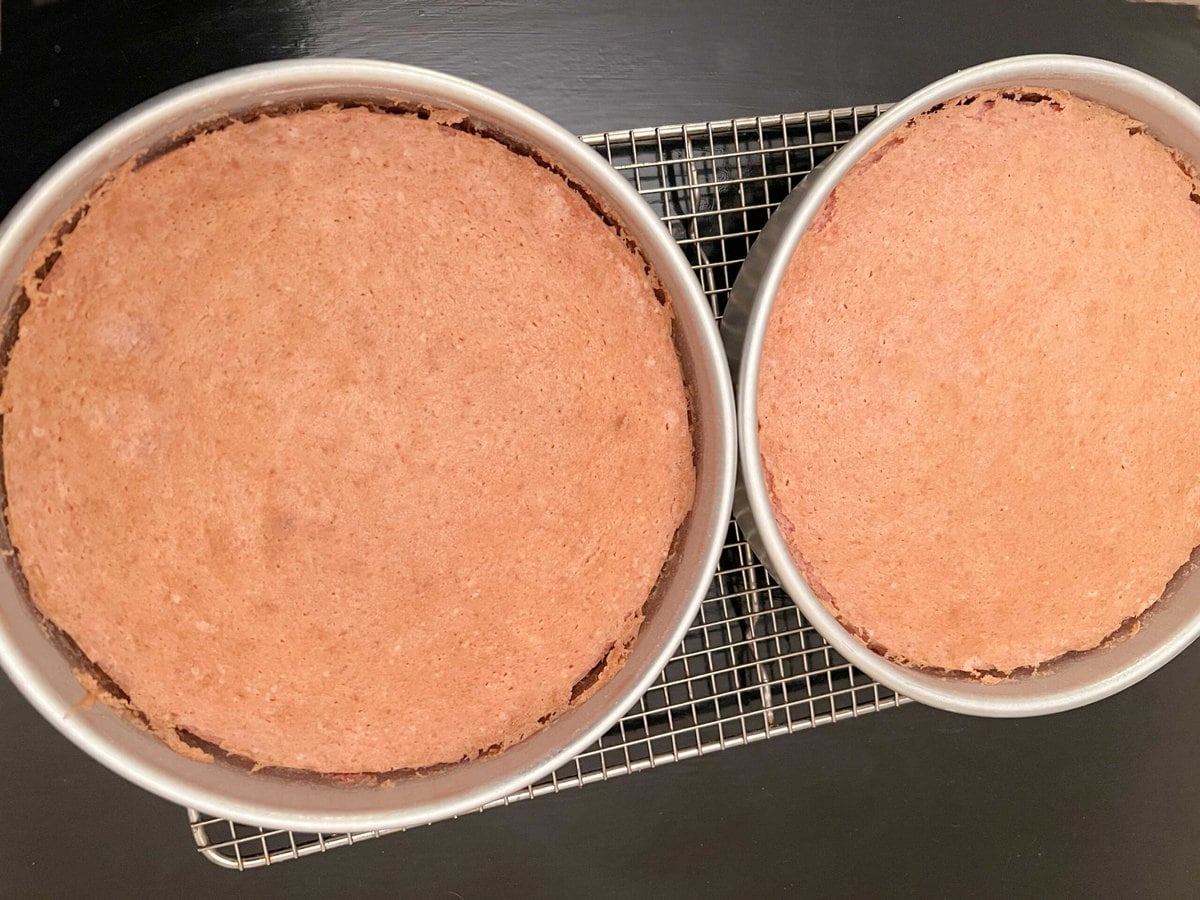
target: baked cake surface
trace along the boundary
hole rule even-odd
[[[776,516],[791,552],[812,588],[845,625],[891,658],[914,665],[981,674],[1007,673],[1097,645],[1151,605],[1200,540],[1200,198],[1188,166],[1122,114],[1063,93],[1021,90],[979,94],[918,117],[855,167],[827,200],[790,261],[765,336],[758,401],[761,453]]]
[[[329,108],[255,120],[204,135],[136,170],[123,168],[95,195],[46,278],[25,277],[31,305],[21,320],[3,391],[4,467],[10,534],[36,603],[169,739],[180,729],[261,764],[336,773],[378,772],[452,762],[511,745],[571,704],[573,689],[604,661],[597,685],[617,670],[693,495],[694,477],[685,388],[671,336],[671,316],[643,262],[562,178],[494,141],[409,115]]]

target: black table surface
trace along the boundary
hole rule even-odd
[[[1200,647],[1194,647],[1151,678],[1108,701],[1051,718],[1015,721],[970,719],[914,705],[423,828],[255,872],[223,872],[193,851],[183,810],[128,785],[69,745],[0,676],[0,896],[118,895],[131,891],[192,895],[230,891],[304,897],[347,891],[441,897],[777,893],[1025,894],[1182,895],[1200,886],[1200,719],[1192,693],[1200,683]],[[1004,55],[1056,51],[1102,56],[1142,68],[1200,100],[1200,17],[1191,4],[1121,2],[899,2],[775,3],[706,1],[641,3],[257,0],[240,4],[25,0],[4,3],[0,31],[0,213],[69,147],[115,114],[173,85],[232,66],[277,58],[324,55],[370,57],[428,66],[475,80],[537,108],[576,132],[891,101],[954,69]]]

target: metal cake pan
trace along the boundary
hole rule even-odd
[[[1098,59],[1066,55],[1031,55],[989,62],[943,78],[893,106],[814,171],[786,199],[756,240],[736,281],[721,329],[737,387],[740,472],[735,498],[735,517],[750,543],[806,617],[847,660],[888,687],[925,704],[961,713],[1000,717],[1033,716],[1066,710],[1097,701],[1139,681],[1172,659],[1200,634],[1200,574],[1179,573],[1162,599],[1141,617],[1137,633],[1092,651],[1069,655],[1040,668],[1036,673],[992,684],[905,667],[874,653],[842,626],[811,590],[790,555],[773,515],[766,487],[758,441],[757,406],[760,353],[781,278],[801,238],[823,202],[852,167],[909,120],[941,102],[978,90],[1020,87],[1063,89],[1118,110],[1145,124],[1152,135],[1193,162],[1200,163],[1200,107],[1179,92],[1140,71]]]
[[[463,80],[414,67],[358,60],[307,60],[264,64],[218,74],[165,93],[112,122],[77,146],[31,188],[0,226],[0,288],[11,306],[19,274],[46,233],[109,172],[137,154],[166,145],[201,123],[271,107],[332,102],[416,105],[462,112],[476,126],[550,162],[587,191],[616,220],[641,251],[666,290],[673,306],[675,339],[690,393],[697,486],[694,507],[677,534],[674,553],[645,609],[645,621],[623,667],[603,688],[526,740],[498,754],[383,785],[354,785],[252,772],[224,762],[204,763],[185,758],[104,704],[90,704],[67,659],[45,633],[43,625],[7,569],[0,576],[0,664],[31,703],[67,737],[101,763],[140,786],[174,802],[237,821],[306,832],[342,832],[414,826],[468,812],[538,781],[590,745],[642,696],[676,649],[710,585],[728,525],[736,465],[733,394],[715,322],[687,261],[653,211],[602,157],[552,121],[504,96]]]

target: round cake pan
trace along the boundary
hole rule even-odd
[[[926,87],[893,106],[815,170],[785,200],[756,241],[736,281],[721,329],[737,386],[740,471],[735,498],[735,517],[750,543],[806,617],[847,660],[888,687],[928,705],[963,713],[1001,717],[1031,716],[1067,710],[1099,700],[1139,681],[1173,658],[1200,634],[1200,575],[1190,575],[1187,567],[1176,576],[1162,599],[1140,618],[1136,633],[1089,652],[1071,654],[1039,668],[1037,672],[992,684],[898,665],[871,650],[851,634],[818,599],[792,560],[770,506],[758,441],[757,406],[761,350],[778,287],[800,239],[827,197],[854,165],[915,116],[940,103],[974,91],[1018,87],[1064,89],[1124,113],[1145,124],[1150,133],[1191,161],[1200,162],[1200,109],[1184,95],[1144,73],[1104,60],[1065,55],[1032,55],[999,60],[963,70]]]
[[[162,149],[204,124],[262,109],[336,102],[460,111],[479,130],[552,163],[603,207],[639,248],[666,290],[674,311],[674,336],[690,394],[697,486],[694,507],[677,534],[674,552],[645,608],[645,621],[623,667],[600,690],[529,738],[501,753],[385,784],[355,785],[253,772],[223,762],[205,763],[185,758],[104,704],[92,703],[7,568],[0,576],[0,663],[24,695],[60,731],[97,760],[136,784],[177,803],[247,823],[312,832],[340,832],[413,826],[468,812],[538,781],[594,742],[645,692],[679,644],[711,582],[729,520],[736,463],[733,395],[716,325],[687,261],[658,218],[627,182],[594,151],[548,119],[506,97],[463,80],[408,66],[357,60],[310,60],[264,64],[226,72],[170,91],[125,114],[80,144],[34,185],[0,226],[0,285],[12,310],[19,274],[46,233],[110,171],[137,155]]]

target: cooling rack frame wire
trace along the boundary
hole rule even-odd
[[[751,551],[735,523],[731,522],[718,570],[698,616],[674,656],[644,697],[597,743],[545,779],[483,808],[503,805],[898,706],[907,701],[848,665],[813,629]],[[731,286],[753,240],[777,205],[808,173],[888,107],[877,105],[592,134],[582,138],[627,177],[661,217],[691,262],[716,318],[720,318]],[[305,834],[260,828],[187,810],[198,851],[215,864],[239,870],[261,867],[350,845],[388,833]]]

